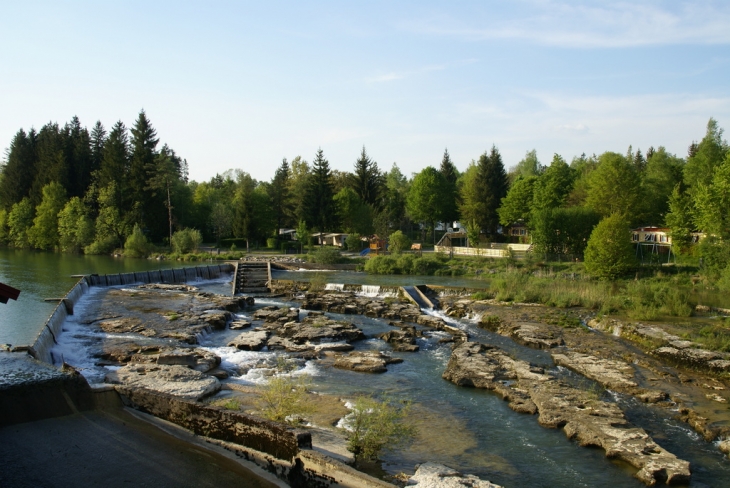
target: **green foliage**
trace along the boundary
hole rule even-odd
[[[351,187],[345,187],[338,192],[334,197],[335,203],[342,228],[347,233],[355,233],[368,235],[372,233],[372,209]]]
[[[628,161],[622,154],[607,152],[599,156],[599,163],[596,169],[590,174],[588,182],[589,186],[586,201],[586,205],[604,217],[617,213],[627,216],[633,221],[640,221],[643,216],[643,202],[640,187],[640,179],[632,163]]]
[[[9,240],[8,213],[5,209],[4,209],[0,208],[0,244],[7,244]]]
[[[63,186],[57,182],[52,182],[43,187],[42,192],[43,196],[41,202],[36,208],[36,215],[33,221],[33,225],[28,231],[28,237],[31,245],[37,249],[46,250],[54,249],[59,244],[58,217],[59,212],[63,209],[66,202],[66,192]]]
[[[304,218],[309,226],[319,232],[331,231],[336,225],[338,217],[337,212],[333,198],[334,192],[332,181],[331,171],[328,160],[324,156],[322,149],[320,148],[317,153],[313,162],[313,167],[311,172],[307,179],[304,195]]]
[[[727,267],[730,266],[730,243],[715,236],[708,236],[698,243],[696,252],[701,260],[701,272],[712,280],[717,280]]]
[[[630,230],[625,218],[619,214],[614,214],[602,220],[592,232],[585,251],[585,266],[588,273],[601,279],[614,280],[630,271],[635,265],[634,250],[630,238]]]
[[[498,209],[499,221],[503,226],[508,226],[516,222],[521,221],[528,223],[530,215],[534,189],[537,180],[539,179],[535,176],[527,176],[529,177],[518,176],[510,188],[506,196],[502,199],[500,208]]]
[[[150,247],[146,237],[139,226],[140,225],[135,225],[131,234],[126,240],[124,247],[124,255],[130,257],[146,257],[149,253]]]
[[[82,250],[92,242],[94,237],[94,227],[93,223],[89,217],[88,212],[80,198],[74,196],[66,204],[58,215],[58,222],[59,242],[61,250],[69,252],[78,252]]]
[[[302,416],[308,414],[312,409],[307,397],[309,382],[309,377],[305,375],[299,375],[295,377],[278,375],[270,378],[260,397],[259,406],[265,418],[277,422],[285,422],[298,425]]]
[[[686,252],[690,244],[692,238],[691,234],[694,227],[693,220],[693,208],[692,199],[689,194],[682,192],[679,182],[674,188],[669,198],[668,203],[669,211],[666,216],[665,221],[671,230],[670,234],[672,239],[672,247],[675,252],[680,253]]]
[[[359,252],[363,246],[363,242],[360,235],[356,233],[350,233],[347,237],[345,242],[346,246],[349,251]]]
[[[592,231],[601,218],[597,213],[588,209],[577,207],[570,208],[548,208],[535,211],[532,216],[531,235],[533,246],[533,251],[538,255],[556,255],[563,254],[582,255]]]
[[[532,204],[531,206],[533,210],[540,210],[560,207],[564,205],[572,189],[576,176],[576,172],[570,168],[561,156],[555,154],[551,164],[537,180],[534,186]]]
[[[387,400],[380,402],[370,397],[358,397],[355,402],[351,413],[346,420],[346,428],[348,440],[348,450],[354,454],[356,460],[375,460],[382,452],[395,449],[409,442],[415,434],[415,429],[408,420],[410,407],[408,403],[397,405]]]
[[[408,193],[407,202],[407,212],[414,221],[425,224],[429,230],[433,230],[436,222],[441,220],[445,194],[445,185],[442,174],[432,167],[428,166],[415,176]]]
[[[300,244],[300,249],[302,253],[305,245],[312,247],[311,246],[311,233],[306,224],[305,220],[300,220],[298,226],[296,230],[297,238]]]
[[[19,202],[13,205],[7,219],[8,231],[8,240],[14,247],[25,248],[30,246],[30,241],[28,232],[33,223],[34,210],[29,198],[25,197]]]
[[[478,168],[476,189],[477,205],[478,211],[476,215],[476,221],[481,229],[485,230],[492,237],[496,235],[499,224],[499,216],[497,212],[502,200],[507,194],[508,187],[506,174],[500,153],[494,144],[489,153],[486,152],[480,156],[477,167]]]
[[[202,236],[199,230],[188,228],[175,232],[172,237],[172,247],[174,252],[182,254],[196,252],[202,241]]]
[[[723,131],[718,125],[716,120],[710,118],[707,124],[706,134],[699,144],[696,146],[690,155],[684,168],[684,181],[689,188],[693,189],[701,185],[707,186],[711,183],[715,169],[725,158],[728,151],[727,143],[722,139]]]
[[[402,251],[409,250],[412,243],[409,237],[402,232],[403,231],[398,230],[390,235],[388,240],[389,244],[389,250],[394,253],[401,253]]]
[[[332,247],[324,246],[320,246],[314,251],[313,256],[315,263],[324,264],[334,264],[339,263],[342,257],[340,250],[336,248]]]

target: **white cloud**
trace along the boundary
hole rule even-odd
[[[466,22],[451,17],[447,14],[408,22],[402,25],[406,29],[422,33],[456,37],[472,41],[510,39],[520,39],[546,45],[575,48],[609,48],[656,45],[695,44],[730,44],[730,2],[705,1],[683,2],[675,6],[666,2],[651,1],[637,2],[615,2],[607,1],[586,3],[561,0],[525,0],[517,11],[485,11]]]

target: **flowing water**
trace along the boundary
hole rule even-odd
[[[633,468],[607,459],[603,450],[583,448],[566,438],[562,431],[539,427],[536,417],[514,412],[495,394],[482,390],[459,387],[441,378],[451,352],[451,345],[438,343],[444,333],[423,329],[429,337],[417,340],[421,350],[416,353],[395,353],[374,335],[391,329],[384,320],[358,316],[330,314],[333,318],[354,321],[370,338],[355,344],[356,350],[376,349],[403,359],[404,363],[390,365],[387,374],[373,375],[335,369],[316,361],[304,363],[298,373],[311,375],[314,390],[351,400],[359,394],[387,395],[391,398],[409,400],[420,432],[412,445],[384,456],[384,470],[393,474],[400,472],[413,473],[414,465],[427,461],[435,461],[508,487],[530,486],[592,487],[644,486],[632,477]],[[140,260],[120,260],[23,252],[0,249],[0,281],[23,290],[18,304],[0,305],[0,342],[23,343],[33,339],[54,305],[40,301],[47,296],[63,296],[75,281],[70,274],[115,272],[175,267],[171,263]],[[660,445],[692,463],[693,475],[691,486],[730,486],[730,462],[711,444],[705,442],[684,424],[673,419],[671,412],[650,407],[618,394],[606,392],[602,398],[620,403],[630,420],[648,431]],[[224,346],[238,331],[224,330],[200,337],[201,345],[223,357],[223,367],[233,374],[228,381],[249,384],[263,384],[276,362],[270,352],[245,352]],[[378,286],[403,286],[425,283],[474,288],[486,288],[486,281],[446,277],[370,276],[360,273],[276,272],[274,278],[306,280],[314,275],[333,284],[364,284],[360,294],[371,296],[380,292]],[[107,369],[95,366],[89,354],[89,345],[103,336],[76,321],[102,288],[85,295],[77,305],[78,313],[68,319],[55,352],[56,357],[80,366],[90,381],[101,381]],[[450,324],[466,330],[474,340],[495,345],[522,359],[550,368],[554,367],[548,353],[523,347],[508,339],[476,327],[474,322],[444,317]],[[197,284],[206,290],[224,294],[231,293],[228,280]],[[256,308],[268,305],[295,306],[299,304],[276,299],[257,299]],[[570,381],[585,382],[579,376],[558,367],[555,372]],[[241,316],[251,318],[252,312],[248,311]]]
[[[302,363],[297,374],[309,374],[314,391],[350,400],[361,394],[413,401],[412,412],[419,432],[411,445],[383,456],[384,469],[392,475],[401,472],[412,473],[416,464],[432,460],[508,487],[530,486],[593,487],[638,487],[645,486],[633,478],[634,468],[609,460],[602,449],[584,448],[567,439],[562,431],[540,427],[535,416],[513,412],[499,396],[484,390],[459,387],[441,378],[451,353],[451,345],[438,343],[445,333],[421,328],[427,337],[417,340],[421,351],[414,353],[396,353],[375,335],[393,329],[384,320],[362,316],[327,314],[335,319],[351,321],[363,330],[368,338],[355,344],[356,350],[381,350],[405,361],[390,366],[385,374],[366,374],[332,368],[319,360]],[[730,464],[714,446],[705,442],[685,425],[672,419],[670,413],[653,409],[630,399],[607,391],[602,398],[620,403],[631,420],[647,430],[658,443],[677,455],[692,462],[694,472],[692,486],[722,486],[730,477]],[[265,383],[276,363],[276,353],[239,351],[225,345],[238,331],[215,331],[201,338],[201,346],[222,356],[222,366],[233,375],[227,381],[251,385]],[[435,311],[427,311],[443,318],[452,325],[467,331],[474,340],[499,346],[514,356],[552,369],[566,380],[580,383],[588,380],[562,368],[555,368],[547,352],[523,347],[506,338],[476,327],[474,320],[454,320]],[[106,368],[94,367],[82,344],[95,338],[71,317],[60,340],[56,355],[64,355],[67,362],[78,362],[89,379],[100,381]],[[270,298],[258,298],[254,309],[241,314],[242,318],[251,318],[255,309],[269,305],[297,307],[298,303]],[[206,290],[226,294],[230,286],[224,279],[216,283],[197,283]],[[93,293],[77,304],[83,312],[84,300],[93,300]],[[363,288],[362,294],[374,293],[374,288]]]

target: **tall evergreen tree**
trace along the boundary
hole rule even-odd
[[[126,127],[121,121],[117,121],[113,126],[108,138],[103,145],[101,164],[97,174],[97,178],[96,185],[99,189],[108,187],[113,184],[114,193],[113,198],[114,207],[118,209],[123,209],[130,197],[127,197],[127,179],[129,171],[129,141]]]
[[[459,218],[458,203],[457,181],[459,176],[457,169],[451,160],[447,148],[445,150],[439,170],[443,178],[444,186],[444,207],[442,210],[442,217],[445,223],[450,226]]]
[[[289,190],[292,204],[290,210],[289,221],[296,226],[302,221],[306,221],[306,201],[305,197],[311,169],[307,161],[302,159],[301,156],[296,156],[291,162],[290,167]]]
[[[21,129],[15,135],[10,145],[6,163],[2,168],[2,178],[0,178],[0,207],[8,211],[17,203],[29,194],[35,178],[36,168],[35,143],[36,135],[32,129],[28,135]]]
[[[354,171],[351,177],[351,187],[360,198],[364,202],[370,205],[374,208],[378,209],[382,206],[381,197],[383,183],[381,174],[376,162],[371,160],[367,154],[364,145],[361,154],[354,166]]]
[[[57,123],[48,123],[42,127],[38,134],[36,149],[37,158],[35,176],[30,193],[31,202],[35,206],[39,205],[43,197],[42,191],[45,186],[52,182],[60,183],[65,190],[70,187],[70,167],[66,149],[69,137],[67,128],[61,129]]]
[[[295,223],[289,219],[291,202],[289,187],[289,178],[290,174],[289,165],[285,157],[281,164],[277,169],[269,187],[268,187],[276,228],[275,232],[278,234],[279,229],[289,225],[293,225]]]
[[[107,137],[107,133],[101,121],[97,121],[92,130],[90,135],[92,167],[92,171],[98,171],[101,167],[104,146]]]
[[[478,188],[480,201],[483,203],[483,212],[478,218],[478,222],[481,228],[485,230],[492,238],[496,236],[499,225],[499,216],[497,211],[501,204],[501,200],[507,195],[507,177],[502,160],[501,156],[497,148],[493,144],[489,154],[485,153],[480,156],[478,163],[479,177],[479,184]]]
[[[149,190],[149,196],[158,200],[161,198],[164,202],[164,206],[167,210],[168,236],[170,246],[172,245],[173,209],[172,201],[173,193],[177,183],[180,178],[180,158],[177,157],[174,151],[165,144],[161,150],[156,156],[154,164],[148,168],[148,174],[147,183],[145,190]],[[160,214],[159,207],[153,208],[154,216],[159,221]],[[148,220],[152,217],[148,213]]]
[[[67,192],[69,197],[80,197],[84,195],[91,182],[92,172],[96,169],[93,165],[91,146],[91,139],[88,130],[80,124],[78,117],[74,116],[72,120],[66,127],[69,139],[67,145],[67,152],[69,160],[69,185]]]
[[[149,226],[148,230],[152,233],[153,239],[164,235],[164,231],[154,226],[159,223],[153,214],[162,202],[152,196],[147,184],[148,173],[153,170],[157,153],[156,148],[159,141],[156,131],[153,127],[144,110],[142,110],[131,130],[131,152],[128,183],[128,195],[127,208],[134,212],[136,222],[141,223],[143,228]]]
[[[305,219],[309,227],[313,228],[319,232],[326,232],[334,229],[337,219],[337,213],[333,198],[334,197],[331,179],[331,172],[328,161],[324,156],[321,147],[317,152],[314,160],[311,173],[308,179],[305,195]]]

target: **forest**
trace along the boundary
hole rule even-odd
[[[701,258],[704,266],[730,279],[730,149],[716,120],[710,118],[703,138],[689,143],[685,157],[669,153],[661,146],[643,151],[629,147],[625,154],[607,151],[599,155],[574,157],[569,163],[557,153],[547,165],[540,161],[533,149],[508,172],[497,147],[493,145],[460,173],[446,149],[439,163],[407,177],[394,162],[390,170],[382,170],[363,147],[350,173],[332,169],[321,147],[310,162],[299,156],[281,161],[270,181],[257,181],[242,169],[233,169],[203,182],[189,181],[187,161],[161,140],[144,110],[129,129],[119,120],[108,131],[100,121],[89,130],[75,117],[63,126],[50,122],[37,131],[20,129],[11,140],[0,167],[0,244],[21,248],[107,255],[136,241],[183,248],[214,241],[218,246],[239,242],[248,248],[262,246],[279,248],[278,229],[295,228],[301,236],[316,232],[343,232],[354,236],[387,235],[399,230],[417,240],[435,243],[437,224],[459,222],[465,229],[470,247],[506,239],[501,230],[518,222],[527,226],[535,255],[584,255],[591,234],[610,219],[619,230],[641,225],[669,226],[675,254]],[[706,235],[700,246],[692,246],[692,232]]]

